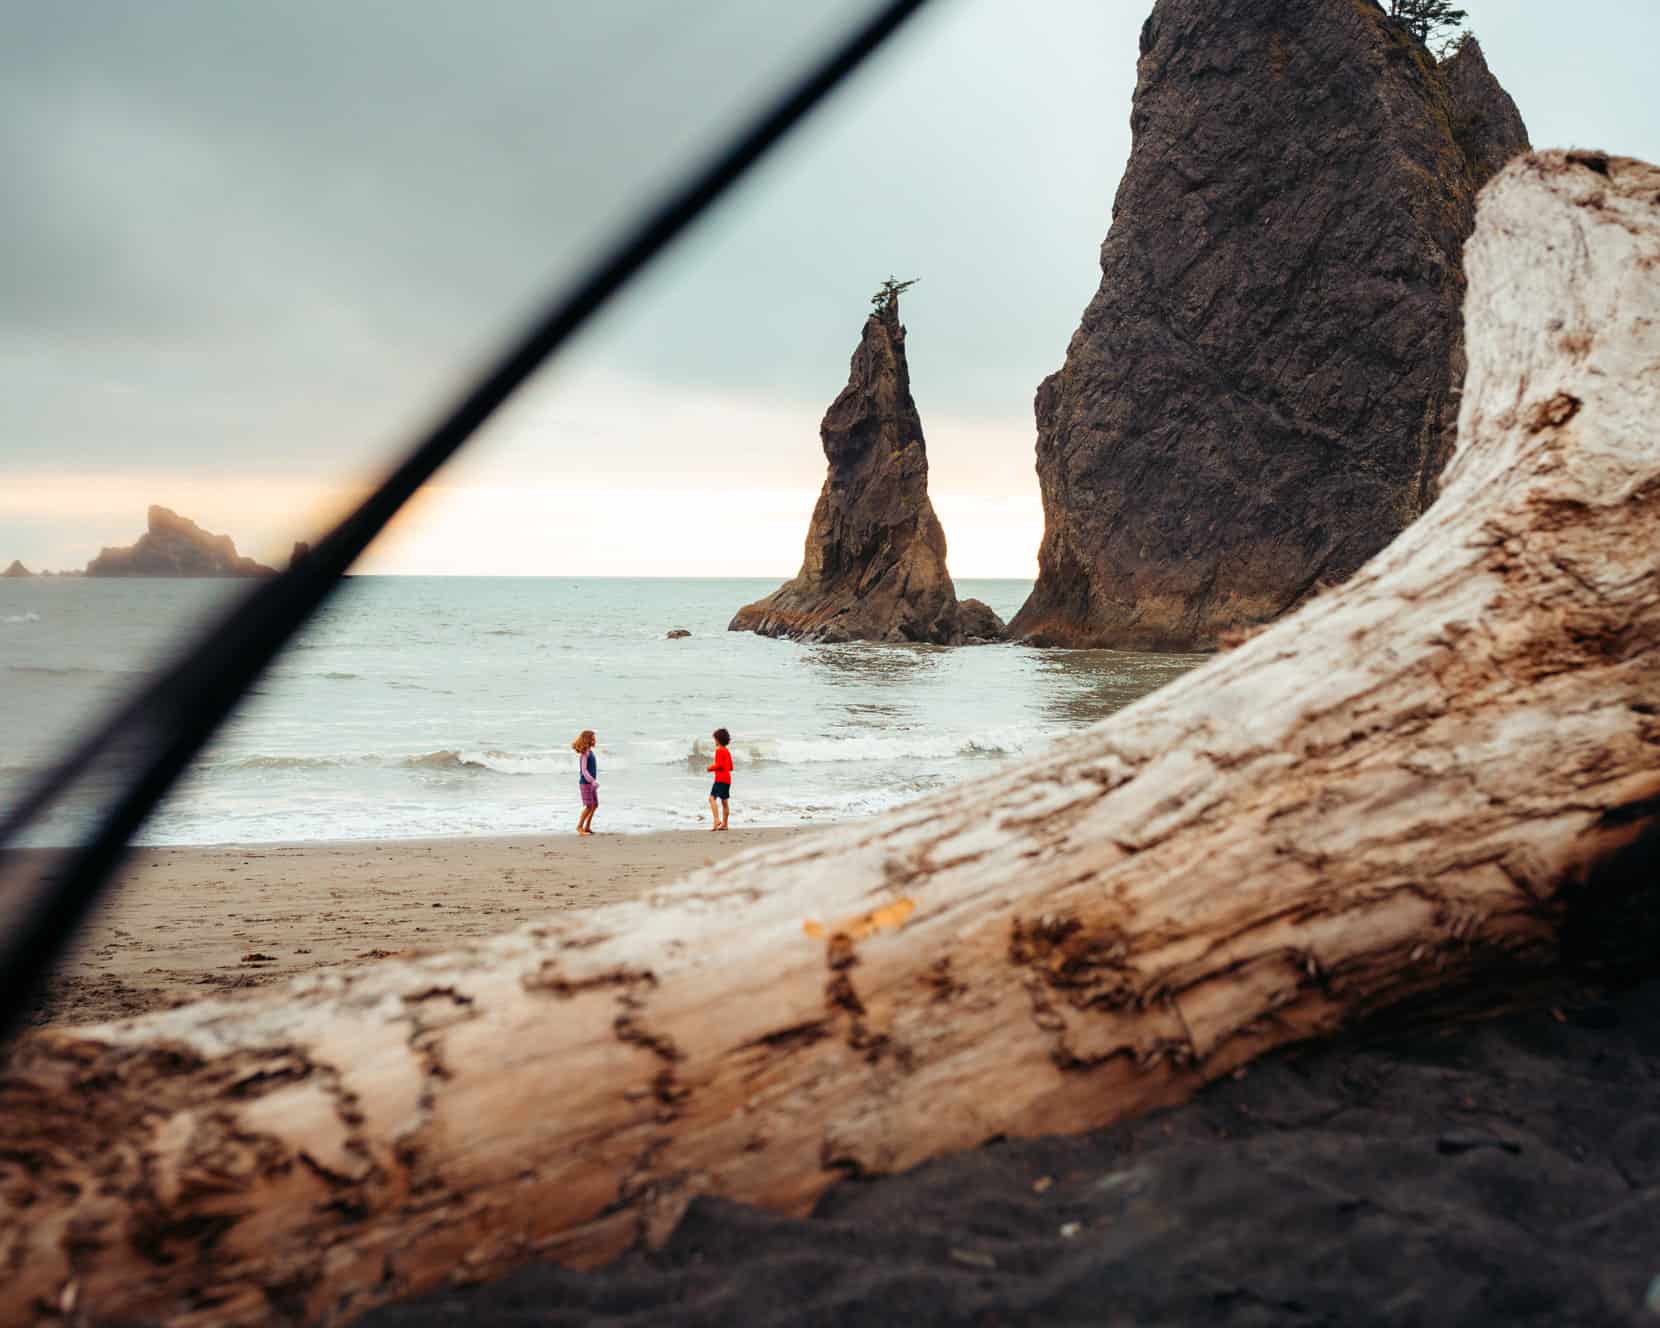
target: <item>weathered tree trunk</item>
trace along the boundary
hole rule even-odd
[[[749,853],[636,903],[554,920],[460,953],[299,980],[284,997],[205,1004],[113,1025],[38,1033],[18,1046],[0,1088],[0,1321],[47,1322],[60,1309],[192,1323],[334,1320],[453,1277],[490,1274],[537,1255],[590,1264],[667,1230],[692,1194],[711,1191],[798,1213],[841,1173],[891,1171],[997,1135],[1082,1130],[1169,1102],[1277,1044],[1323,1035],[1392,1003],[1555,961],[1558,921],[1591,870],[1660,816],[1660,171],[1634,162],[1549,154],[1515,164],[1489,190],[1468,259],[1470,375],[1457,454],[1438,505],[1345,587],[1126,712],[993,779],[780,849]]]

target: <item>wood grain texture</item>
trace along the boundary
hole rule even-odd
[[[1022,764],[1026,790],[1011,797],[1012,773],[907,806],[897,814],[739,856],[638,901],[533,926],[453,954],[303,978],[281,995],[201,1004],[121,1023],[41,1033],[18,1044],[0,1082],[0,1323],[46,1323],[80,1311],[193,1324],[333,1321],[454,1277],[484,1277],[536,1256],[589,1264],[668,1231],[691,1196],[709,1191],[800,1214],[837,1176],[891,1171],[998,1135],[1082,1130],[1173,1101],[1274,1046],[1323,1035],[1398,1002],[1554,965],[1560,918],[1597,864],[1654,827],[1660,804],[1660,436],[1660,171],[1633,161],[1546,153],[1514,164],[1488,190],[1468,255],[1470,372],[1459,449],[1438,504],[1347,584],[1142,703]]]

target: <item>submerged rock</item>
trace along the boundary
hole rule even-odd
[[[671,629],[666,634],[666,638],[671,640],[688,638],[692,635],[687,629]]]
[[[14,560],[4,571],[0,573],[0,577],[13,578],[31,577],[35,574],[25,567],[20,560]]]
[[[928,466],[920,418],[911,394],[896,283],[888,282],[878,296],[852,359],[848,384],[829,407],[820,428],[829,473],[810,522],[800,574],[772,594],[741,609],[728,626],[732,630],[826,642],[875,641],[951,644],[1003,638],[1005,628],[998,616],[977,600],[958,601],[946,564],[946,539],[927,492]]]
[[[1063,367],[1037,389],[1037,466],[1047,520],[1037,585],[1009,632],[1041,643],[1163,649],[1208,648],[1224,630],[1269,620],[1354,571],[1431,503],[1450,448],[1463,370],[1461,252],[1480,187],[1528,142],[1523,122],[1472,38],[1442,63],[1367,0],[1159,0],[1145,26],[1132,118],[1133,148],[1101,254],[1102,282],[1071,341]]]
[[[273,569],[237,553],[233,540],[227,535],[215,535],[166,508],[152,505],[148,508],[146,533],[131,547],[105,549],[85,567],[85,575],[97,577],[247,577],[275,575]]]

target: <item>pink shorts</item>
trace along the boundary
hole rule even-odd
[[[583,782],[580,786],[580,792],[581,802],[584,807],[598,807],[598,801],[597,784]]]

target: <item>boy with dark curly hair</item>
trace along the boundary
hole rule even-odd
[[[711,831],[723,831],[728,830],[730,788],[733,764],[731,753],[729,749],[730,737],[728,730],[723,727],[715,729],[712,736],[716,744],[713,763],[706,769],[714,774],[709,800],[713,823]]]

